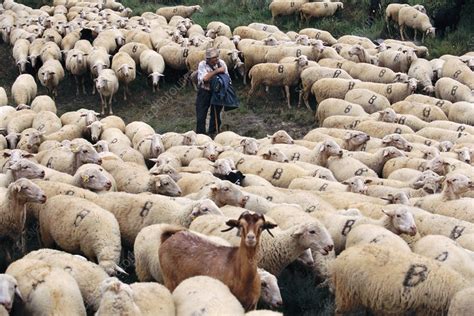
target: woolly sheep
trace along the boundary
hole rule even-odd
[[[119,79],[114,71],[110,69],[103,69],[95,80],[95,85],[94,85],[99,93],[101,100],[101,114],[104,115],[107,108],[108,108],[108,114],[111,115],[113,114],[112,105],[114,95],[118,92],[119,84]],[[124,98],[126,93],[124,92]]]
[[[177,314],[189,315],[204,310],[212,314],[223,314],[244,315],[244,310],[242,306],[235,296],[233,296],[228,287],[218,280],[207,276],[195,276],[180,283],[173,292],[173,299],[175,303]]]
[[[472,103],[470,102],[457,102],[452,105],[452,106],[448,116],[449,120],[452,121],[462,124],[474,125],[474,120],[472,120],[472,113],[474,113],[474,107]]]
[[[53,42],[46,42],[42,45],[42,49],[40,50],[40,54],[39,56],[43,64],[47,62],[49,60],[61,60],[61,56],[62,56],[59,46]]]
[[[385,19],[387,23],[387,25],[391,19],[398,27],[398,24],[399,12],[402,7],[409,6],[406,4],[391,3],[386,7],[385,14]]]
[[[173,300],[171,294],[168,289],[161,285],[154,282],[150,282],[146,283],[143,282],[131,283],[130,285],[133,291],[133,297],[136,303],[140,310],[142,315],[147,315],[152,316],[158,312],[164,315],[175,315],[175,308]]]
[[[332,280],[334,285],[336,300],[336,312],[341,313],[348,312],[364,305],[376,313],[389,310],[395,313],[403,313],[408,310],[420,311],[434,313],[446,313],[451,299],[457,291],[467,287],[469,283],[458,273],[451,269],[440,265],[429,259],[418,255],[376,245],[362,245],[349,248],[336,258],[332,266]],[[384,284],[389,285],[379,289],[375,296],[373,287],[380,283],[380,278],[384,279]],[[407,287],[411,288],[410,295],[400,297],[400,293]],[[347,286],[355,283],[364,286]],[[380,264],[381,260],[387,263],[382,266]],[[428,291],[430,295],[422,295]],[[388,268],[391,274],[386,274]]]
[[[28,59],[28,54],[30,43],[28,40],[24,39],[20,39],[15,42],[12,52],[12,54],[19,72],[21,74],[26,72],[26,67],[27,63],[29,63]]]
[[[80,251],[88,258],[93,261],[98,261],[98,264],[110,275],[123,271],[118,265],[120,257],[121,246],[120,241],[120,232],[118,222],[112,214],[91,202],[80,198],[69,196],[58,195],[48,199],[47,203],[42,207],[39,213],[41,240],[44,246],[48,247],[55,243],[60,247],[65,250],[72,253]],[[74,228],[68,227],[72,223]]]
[[[49,111],[56,114],[57,113],[57,109],[54,100],[50,97],[46,95],[40,95],[35,97],[31,103],[31,110],[38,112],[45,111]]]
[[[102,281],[108,277],[107,273],[100,267],[82,257],[53,249],[40,249],[40,250],[29,252],[23,259],[30,259],[39,260],[53,267],[68,271],[76,281],[78,285],[87,308],[95,312],[99,307],[100,299],[101,295],[99,286]]]
[[[387,84],[397,82],[404,82],[408,80],[408,75],[401,73],[397,73],[393,71],[389,68],[372,65],[364,63],[356,63],[351,69],[349,73],[353,78],[358,79],[365,81],[379,83],[385,83]]]
[[[29,259],[20,259],[11,264],[5,272],[18,280],[18,288],[22,294],[22,297],[29,298],[21,308],[21,313],[30,314],[63,314],[73,313],[77,315],[86,315],[86,311],[78,285],[72,276],[61,268],[57,268],[39,260]]]
[[[311,88],[311,92],[315,95],[318,104],[326,99],[331,98],[343,99],[346,93],[350,90],[354,88],[358,80],[343,79],[329,78],[323,78],[314,83]]]
[[[273,25],[275,17],[295,14],[302,6],[304,4],[309,1],[305,0],[298,0],[293,2],[275,1],[271,2],[269,6],[269,10],[271,11],[272,19],[271,21]]]
[[[460,291],[455,294],[451,301],[448,312],[448,316],[462,315],[466,316],[470,314],[474,307],[473,304],[474,290],[473,286]]]
[[[163,73],[165,68],[165,64],[162,56],[158,53],[152,50],[146,50],[141,53],[140,58],[140,66],[143,72],[145,72],[152,81],[153,92],[155,92],[158,87],[159,90],[159,81],[160,77],[164,76]]]
[[[364,109],[366,113],[371,114],[389,107],[390,103],[385,96],[371,91],[367,89],[354,89],[347,92],[344,98],[344,100],[349,102],[354,103],[361,105]]]
[[[97,153],[95,149],[90,145],[83,144],[79,146],[75,146],[69,150],[65,150],[60,148],[47,152],[43,155],[41,155],[40,163],[45,166],[63,172],[73,175],[82,164],[89,163],[96,163],[100,164],[101,160]]]
[[[160,48],[158,52],[163,58],[165,62],[166,67],[169,67],[176,70],[186,70],[186,58],[190,52],[190,49],[186,47],[182,47],[175,45],[168,44]]]
[[[210,22],[209,22],[206,28],[207,31],[211,30],[211,29],[215,31],[217,36],[224,36],[230,38],[232,37],[232,32],[229,26],[221,22],[217,21],[212,21]]]
[[[428,126],[428,123],[413,115],[409,114],[402,115],[396,114],[392,108],[387,108],[378,112],[379,116],[378,120],[384,122],[391,123],[395,123],[408,126],[410,128],[415,132],[423,128]],[[403,135],[407,133],[402,132]],[[435,121],[438,122],[444,122],[442,121]]]
[[[396,157],[405,156],[403,152],[394,147],[388,147],[379,149],[376,153],[367,153],[358,151],[350,152],[346,154],[348,157],[352,157],[358,160],[363,163],[378,174],[381,175],[384,164],[389,160]]]
[[[2,293],[0,297],[0,312],[3,315],[8,315],[11,310],[13,306],[15,295],[19,297],[19,298],[23,300],[20,290],[18,289],[18,285],[17,281],[13,276],[6,274],[0,274],[0,288],[2,288]]]
[[[419,58],[411,63],[410,67],[408,71],[408,76],[417,79],[419,83],[423,88],[423,93],[430,95],[434,95],[433,76],[433,70],[431,65],[429,61],[425,59]]]
[[[126,285],[113,276],[102,281],[100,285],[101,297],[99,308],[95,314],[96,316],[121,314],[130,315],[141,315],[140,309],[135,302],[133,296],[133,291],[128,283]]]
[[[444,99],[453,102],[470,102],[470,103],[474,102],[474,96],[473,96],[470,88],[456,80],[449,78],[445,77],[438,80],[435,85],[435,92],[437,98]]]
[[[18,76],[13,84],[11,89],[12,97],[14,101],[17,105],[24,104],[29,104],[36,96],[37,90],[37,86],[35,81],[33,77],[29,74],[23,74]]]
[[[127,94],[130,94],[128,87],[129,83],[135,79],[136,75],[136,64],[134,60],[127,53],[123,52],[118,52],[120,53],[115,54],[112,60],[111,68],[115,73],[119,82],[121,82],[125,85],[124,88],[124,100],[127,100]]]
[[[406,34],[405,28],[409,27],[414,29],[414,40],[416,40],[416,35],[418,31],[422,32],[422,44],[424,41],[425,35],[435,37],[435,28],[431,25],[429,17],[415,8],[409,6],[407,7],[402,7],[399,12],[398,24],[400,29],[400,35],[402,40],[405,40]]]
[[[328,160],[327,167],[332,171],[335,177],[339,181],[344,181],[354,176],[372,176],[377,177],[377,174],[367,166],[355,159],[350,157],[343,157],[341,158],[337,157],[333,157]]]
[[[156,12],[156,14],[163,16],[169,21],[174,16],[180,16],[183,18],[189,18],[196,12],[202,12],[202,8],[198,5],[190,6],[184,6],[181,5],[177,6],[169,7],[165,7],[159,8]]]
[[[471,69],[465,63],[460,60],[454,59],[448,59],[444,64],[442,70],[442,76],[452,78],[458,81],[467,86],[472,90],[474,89],[474,75]]]
[[[76,95],[79,95],[79,85],[81,85],[83,93],[86,94],[85,90],[84,81],[84,76],[88,69],[87,56],[89,55],[78,49],[72,49],[68,51],[65,63],[66,69],[74,76],[76,83]]]
[[[369,224],[361,224],[351,229],[347,235],[346,239],[345,248],[346,249],[353,246],[365,244],[377,244],[386,247],[394,248],[404,252],[411,252],[410,248],[407,244],[401,237],[385,228],[377,225]]]
[[[311,28],[306,28],[299,31],[299,34],[306,35],[311,38],[317,39],[321,40],[328,45],[332,45],[336,43],[337,41],[329,32],[322,30]]]
[[[374,49],[377,47],[376,46],[369,38],[365,37],[358,36],[352,35],[343,35],[338,39],[338,43],[353,45],[361,45],[363,48],[368,49]]]
[[[386,50],[381,52],[377,54],[379,63],[379,66],[389,68],[394,71],[397,72],[407,73],[410,67],[411,63],[417,59],[415,52],[412,48],[408,48],[401,51],[390,50]]]
[[[58,60],[52,59],[54,60],[49,60],[45,61],[38,71],[38,78],[41,84],[42,85],[47,88],[48,92],[53,98],[57,98],[57,88],[60,82],[64,77],[64,70],[61,64]]]
[[[447,266],[458,272],[472,282],[474,275],[474,267],[472,264],[472,259],[468,251],[463,248],[453,240],[447,237],[440,235],[427,235],[420,239],[412,246],[413,252],[438,261],[443,265]]]
[[[360,105],[351,103],[340,99],[332,98],[328,98],[320,102],[317,108],[316,115],[316,121],[322,124],[328,118],[334,115],[359,116],[364,117],[368,115]],[[322,79],[314,84],[312,90],[318,89],[318,84],[325,79]]]
[[[309,21],[308,20],[313,17],[319,18],[331,16],[335,14],[338,9],[343,9],[343,2],[314,2],[312,3],[305,3],[297,10],[300,12],[300,16],[301,20]]]
[[[437,120],[447,120],[447,117],[443,111],[438,107],[434,105],[426,104],[415,102],[404,101],[400,101],[395,103],[392,103],[391,107],[396,113],[401,114],[410,114],[415,116],[426,122],[431,122]]]

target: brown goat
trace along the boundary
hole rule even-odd
[[[277,226],[272,223],[266,222],[264,216],[260,214],[254,214],[244,211],[237,220],[231,219],[225,223],[230,227],[226,231],[234,228],[238,229],[241,236],[241,242],[239,247],[220,246],[204,239],[187,230],[178,228],[171,228],[163,232],[161,239],[162,244],[159,250],[159,258],[165,286],[172,292],[181,281],[194,276],[205,275],[216,278],[226,284],[242,305],[246,311],[255,309],[260,295],[261,284],[257,269],[259,242],[260,235],[263,230],[268,230]]]

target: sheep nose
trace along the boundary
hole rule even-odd
[[[415,236],[417,232],[417,230],[416,226],[412,226],[411,229],[411,234],[409,235],[414,236]]]
[[[102,163],[102,159],[100,158],[99,157],[97,164],[101,165]]]
[[[284,162],[287,163],[290,161],[288,159],[284,159]]]
[[[407,151],[410,152],[411,152],[413,148],[410,144],[408,147],[407,145]]]
[[[332,244],[327,246],[326,245],[325,250],[329,252],[329,251],[333,250],[334,246],[334,244],[333,246]]]
[[[370,135],[367,135],[366,139],[369,140],[371,139]]]
[[[276,307],[282,307],[283,306],[283,302],[279,300],[280,301],[276,301],[275,303]]]
[[[181,196],[182,192],[181,190],[178,190],[177,194],[180,196]]]
[[[215,161],[216,160],[216,156],[214,155],[210,155],[209,158],[210,161]]]
[[[343,152],[341,149],[338,154],[341,158],[343,156]]]
[[[40,176],[42,178],[44,178],[45,174],[45,171],[41,171]]]
[[[41,195],[40,201],[42,202],[40,203],[45,203],[47,199],[47,196],[43,194],[44,195]]]

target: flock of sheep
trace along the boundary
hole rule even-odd
[[[33,9],[9,0],[0,7],[0,31],[3,41],[11,44],[20,75],[13,84],[10,98],[17,106],[10,106],[6,91],[0,87],[0,191],[0,237],[8,268],[0,277],[0,315],[17,314],[176,315],[279,315],[271,311],[252,311],[259,300],[274,309],[283,303],[276,277],[290,264],[297,260],[320,277],[334,294],[336,314],[350,313],[364,307],[377,314],[433,314],[468,315],[474,310],[474,170],[471,165],[474,152],[474,52],[459,56],[446,55],[427,61],[428,48],[390,39],[376,45],[367,38],[345,35],[336,40],[329,32],[309,28],[284,34],[276,26],[257,23],[233,29],[216,20],[203,29],[188,18],[201,7],[165,7],[138,17],[114,0],[99,1],[55,0],[53,5]],[[195,82],[197,64],[208,47],[218,47],[222,58],[233,73],[251,81],[250,97],[258,86],[284,86],[290,108],[290,88],[301,82],[299,101],[309,107],[309,97],[314,95],[318,104],[315,118],[321,125],[297,141],[282,130],[259,140],[227,131],[213,138],[192,132],[157,134],[151,125],[137,121],[126,124],[122,118],[112,115],[102,118],[93,109],[81,109],[58,116],[54,98],[67,70],[76,79],[77,93],[84,89],[84,79],[93,78],[103,105],[101,114],[112,113],[111,102],[121,84],[125,96],[139,66],[156,89],[165,67],[184,72]],[[387,19],[400,22],[405,9],[417,16],[425,14],[423,6],[391,5],[387,9]],[[40,249],[31,252],[28,230],[38,222]],[[134,271],[139,282],[126,285],[114,275]],[[34,72],[53,98],[37,94]],[[122,259],[125,252],[133,250],[135,261],[126,265]],[[430,28],[403,23],[408,26],[430,34]],[[93,40],[84,35],[83,28],[98,34]],[[285,6],[286,1],[274,1],[269,8]],[[330,2],[314,2],[315,6],[330,7]],[[23,258],[13,260],[18,251]]]

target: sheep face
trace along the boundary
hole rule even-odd
[[[387,108],[378,112],[379,114],[379,121],[391,123],[393,123],[397,121],[397,116],[396,112],[392,109],[391,108]]]
[[[90,163],[97,164],[101,164],[102,161],[95,149],[90,145],[84,145],[86,144],[82,145],[77,148],[71,148],[71,151],[75,154],[77,158],[81,163],[82,164]]]
[[[193,219],[197,218],[199,216],[212,214],[215,215],[223,215],[222,211],[219,208],[212,200],[208,199],[204,199],[193,203],[191,217]]]
[[[234,170],[235,168],[235,166],[232,160],[228,159],[218,159],[214,162],[213,167],[214,165],[214,174],[224,176],[228,174]]]
[[[337,181],[333,174],[330,170],[322,168],[323,169],[319,169],[312,175],[315,177],[326,180],[331,181]]]
[[[249,196],[245,196],[236,186],[234,186],[231,182],[227,181],[223,181],[221,182],[210,186],[211,194],[211,199],[220,207],[226,205],[231,205],[243,207],[244,208]]]
[[[22,74],[26,72],[26,65],[31,62],[27,61],[29,60],[23,59],[25,60],[20,60],[17,62],[17,66],[20,73]]]
[[[329,157],[333,156],[342,157],[343,153],[342,149],[340,147],[335,141],[331,140],[326,140],[320,145],[319,149],[319,153],[323,155],[323,153]]]
[[[16,162],[10,165],[7,169],[11,170],[13,174],[14,179],[26,178],[27,179],[41,179],[45,177],[45,173],[38,165],[33,162],[26,159],[21,159]]]
[[[202,156],[207,159],[211,161],[216,161],[216,160],[218,156],[222,151],[222,150],[212,143],[208,143],[202,146],[198,146],[199,149],[203,150]]]
[[[153,192],[164,195],[177,197],[175,196],[180,196],[182,192],[180,188],[177,184],[170,176],[161,174],[163,175],[153,175],[152,178],[154,185]]]
[[[348,132],[346,133],[344,138],[346,142],[347,143],[352,146],[356,147],[360,146],[364,144],[368,141],[370,140],[370,136],[367,134],[363,132],[353,131],[355,132]]]
[[[252,138],[245,138],[240,141],[240,144],[243,148],[243,153],[245,154],[252,155],[256,155],[258,150],[258,144],[256,140]]]
[[[157,134],[154,134],[146,138],[146,139],[151,141],[151,154],[153,157],[157,157],[159,155],[164,152],[164,146],[162,140],[161,135]]]
[[[394,147],[388,147],[382,150],[382,156],[384,161],[386,161],[390,159],[398,157],[402,157],[406,156],[405,154],[396,148]]]
[[[163,174],[170,176],[176,183],[181,177],[181,176],[177,171],[177,170],[168,164],[164,164],[159,166],[154,167],[150,170],[150,174],[154,175],[158,175]]]
[[[94,191],[98,192],[103,191],[107,191],[111,188],[112,184],[111,182],[103,172],[104,172],[103,168],[90,168],[85,170],[79,174],[80,178],[81,187]]]
[[[412,213],[405,208],[402,207],[395,210],[383,210],[383,213],[389,217],[391,221],[392,225],[394,229],[396,234],[407,234],[411,236],[415,236],[417,232],[415,221]]]
[[[388,197],[382,199],[389,201],[389,204],[393,204],[410,205],[410,202],[408,197],[406,193],[402,192],[398,192],[400,193],[393,194],[389,194]]]
[[[430,170],[426,170],[419,176],[414,179],[411,185],[412,188],[418,189],[422,187],[423,187],[424,183],[425,183],[426,179],[431,178],[436,178],[440,177],[434,172]]]
[[[458,154],[458,158],[459,160],[468,164],[471,164],[472,156],[474,153],[474,151],[473,150],[466,147],[462,147],[464,148],[457,149],[453,151]]]
[[[413,146],[406,140],[401,136],[398,134],[393,134],[385,136],[382,140],[382,143],[386,146],[392,146],[398,149],[410,152],[413,148]]]
[[[449,163],[444,161],[442,157],[438,156],[431,160],[424,163],[422,167],[423,171],[430,170],[431,170],[439,175],[445,175],[447,172],[447,168],[449,168]]]
[[[451,141],[441,141],[439,144],[438,149],[439,147],[440,152],[450,152],[454,145]]]
[[[47,85],[55,80],[54,79],[56,73],[54,71],[46,70],[42,71],[44,72],[40,72],[40,75],[44,82],[46,86]]]
[[[0,274],[0,304],[4,306],[7,311],[11,311],[15,295],[16,293],[23,301],[23,299],[19,290],[17,282],[15,278],[9,275],[5,274]]]
[[[86,127],[90,134],[90,135],[92,142],[96,142],[98,141],[103,130],[103,124],[101,123],[102,122],[96,121]]]
[[[299,226],[291,235],[292,238],[298,238],[298,244],[304,248],[308,248],[317,249],[323,255],[328,255],[330,251],[334,248],[334,244],[332,239],[328,232],[322,225],[314,223],[310,223]]]
[[[283,304],[280,290],[278,286],[277,279],[275,276],[263,270],[258,270],[261,282],[261,291],[260,295],[262,300],[273,308],[277,308],[282,306]],[[305,253],[309,252],[310,255],[311,253],[308,249]]]
[[[10,133],[5,137],[6,141],[7,139],[8,147],[12,149],[16,148],[19,141],[21,137],[21,134],[19,133]]]
[[[14,182],[9,185],[9,190],[12,190],[16,192],[17,196],[20,201],[29,202],[45,203],[47,198],[42,189],[31,181],[24,178],[22,178]]]
[[[347,190],[350,192],[363,194],[367,194],[368,187],[365,185],[373,181],[368,179],[366,180],[361,177],[357,176],[346,180],[341,184],[347,185]]]
[[[461,194],[473,189],[474,189],[474,182],[470,180],[467,176],[460,174],[454,174],[446,177],[445,183],[446,189],[457,194]]]
[[[271,143],[274,144],[280,143],[283,144],[294,144],[294,140],[292,138],[286,131],[280,130],[271,135],[267,135],[268,138],[271,139]]]
[[[205,34],[205,36],[211,38],[211,39],[215,39],[217,36],[217,31],[213,29],[209,29]]]
[[[306,35],[298,35],[295,39],[296,44],[307,46],[309,45],[309,37]]]
[[[195,132],[193,131],[189,131],[183,134],[183,138],[182,145],[195,145],[197,142],[197,136]]]
[[[158,72],[152,72],[154,73],[150,73],[148,76],[151,80],[152,86],[155,91],[157,87],[158,88],[160,78],[164,76],[164,75]]]
[[[107,142],[103,140],[99,140],[96,144],[93,145],[96,150],[98,153],[105,152],[109,152],[109,150]]]
[[[279,162],[289,162],[289,160],[287,156],[280,150],[276,148],[272,148],[274,149],[269,149],[268,152],[262,154],[263,159],[268,160]]]

